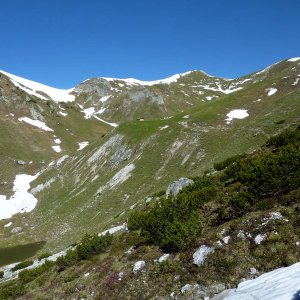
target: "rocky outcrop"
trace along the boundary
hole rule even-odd
[[[166,198],[170,197],[168,196],[174,197],[178,196],[177,195],[183,188],[188,186],[194,183],[194,181],[190,179],[186,178],[181,178],[177,181],[175,181],[171,183],[168,187],[166,191]]]

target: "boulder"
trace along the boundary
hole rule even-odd
[[[25,164],[26,166],[26,162],[22,160],[17,160],[17,164],[20,165],[24,166]]]
[[[209,247],[205,245],[200,246],[202,247],[197,248],[199,249],[193,254],[193,263],[198,266],[200,266],[204,264],[205,259],[207,256],[209,254],[214,252],[214,248]]]
[[[190,179],[186,178],[180,178],[180,179],[171,183],[168,187],[166,191],[166,198],[170,197],[168,196],[175,197],[176,197],[179,192],[185,187],[190,185],[194,183],[194,181]]]
[[[135,274],[137,273],[145,267],[145,261],[137,261],[134,265],[133,269],[133,273]]]
[[[21,227],[16,227],[12,229],[11,232],[12,233],[14,234],[19,233],[23,231],[23,228]]]

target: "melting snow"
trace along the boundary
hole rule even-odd
[[[37,199],[31,194],[28,191],[30,187],[30,183],[38,177],[39,173],[33,176],[24,174],[16,175],[13,188],[14,194],[10,199],[6,199],[6,196],[0,194],[0,220],[10,218],[14,215],[18,213],[30,212],[36,207]]]
[[[278,90],[275,88],[270,88],[266,89],[267,90],[265,91],[269,93],[266,95],[270,96],[275,94]]]
[[[67,155],[65,155],[63,156],[57,160],[56,165],[56,166],[60,166],[69,156]]]
[[[58,138],[57,138],[53,141],[57,144],[61,144],[61,140]]]
[[[249,116],[248,112],[247,111],[247,110],[240,109],[236,109],[231,111],[225,116],[227,116],[226,123],[229,124],[234,118],[239,119],[243,119]]]
[[[65,116],[69,115],[67,113],[60,111],[59,110],[59,114],[65,117]]]
[[[293,58],[286,60],[290,62],[295,62],[299,60],[300,60],[300,57],[297,57]]]
[[[124,79],[110,78],[102,78],[108,81],[122,81],[130,85],[138,85],[151,86],[157,84],[169,84],[175,82],[181,77],[189,74],[194,71],[189,71],[189,72],[178,74],[172,76],[168,78],[163,79],[154,81],[142,81],[137,79],[131,78]]]
[[[74,88],[66,90],[58,89],[39,83],[20,77],[14,75],[0,70],[0,72],[8,76],[13,84],[23,90],[29,94],[33,95],[40,98],[41,99],[48,100],[48,98],[38,93],[39,91],[44,93],[50,97],[53,101],[58,102],[70,102],[75,100],[75,96],[69,94],[74,90]]]
[[[300,79],[299,77],[297,78],[296,78],[294,82],[293,81],[292,85],[297,85]],[[298,76],[299,76],[299,75],[298,74]]]
[[[245,281],[239,284],[237,288],[228,295],[225,299],[228,300],[241,300],[239,299],[248,300],[258,299],[269,300],[282,300],[299,299],[300,283],[300,262],[285,268],[280,268],[270,272],[264,274],[252,280]]]
[[[107,101],[111,96],[110,94],[109,96],[105,96],[100,99],[100,103],[101,101],[102,103]]]
[[[38,120],[34,120],[27,117],[23,117],[18,119],[19,121],[27,123],[31,125],[39,128],[45,131],[54,131],[54,130],[50,128],[43,122]]]
[[[78,147],[79,145],[78,151],[82,150],[83,149],[90,144],[89,143],[88,141],[84,141],[82,142],[78,142]]]
[[[113,127],[117,127],[119,125],[115,123],[108,122],[94,115],[93,117],[100,121],[105,123]]]
[[[3,226],[6,228],[11,226],[12,224],[12,222],[10,222],[5,225]]]
[[[89,107],[91,108],[84,109],[83,112],[85,114],[84,118],[87,119],[91,118],[95,112],[95,107]]]
[[[160,127],[160,130],[163,130],[169,127],[170,126],[167,125]]]
[[[58,145],[54,146],[52,146],[52,148],[55,152],[60,153],[62,150],[60,146]]]

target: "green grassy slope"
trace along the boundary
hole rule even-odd
[[[1,285],[0,299],[17,298],[23,299],[82,298],[109,299],[170,299],[172,294],[178,299],[190,299],[211,296],[226,287],[235,287],[241,279],[255,278],[264,272],[299,262],[299,163],[299,125],[292,125],[292,130],[285,132],[280,136],[269,140],[266,146],[259,148],[256,152],[238,159],[233,163],[224,164],[221,171],[202,177],[194,178],[195,183],[187,187],[173,200],[160,199],[161,206],[155,200],[149,203],[145,202],[136,211],[142,211],[142,219],[135,229],[130,226],[133,230],[114,236],[112,244],[104,253],[72,262],[71,255],[55,264],[50,264],[36,272],[24,271],[20,279]],[[199,229],[193,239],[190,238],[192,231],[182,235],[180,230],[171,231],[166,235],[166,228],[171,224],[181,224],[183,229],[191,211],[197,214],[198,222],[191,224]],[[165,248],[158,237],[164,233],[167,239],[177,242],[184,241],[178,249],[172,252],[165,262],[159,263],[158,259],[163,253],[160,248]],[[193,263],[193,255],[202,245],[215,250],[207,255],[202,265],[198,266]],[[133,265],[142,259],[146,266],[139,272],[133,273]],[[188,283],[192,288],[185,293],[180,290]],[[275,173],[269,177],[270,166]],[[169,218],[162,218],[169,210]]]
[[[255,73],[235,81],[238,88],[239,83],[249,79],[243,89],[211,101],[201,102],[189,109],[170,118],[125,122],[104,137],[102,136],[112,128],[93,119],[84,120],[76,105],[65,104],[68,117],[57,117],[58,107],[51,107],[52,113],[47,114],[47,124],[55,130],[56,136],[62,139],[62,148],[66,150],[57,156],[49,146],[53,138],[52,134],[32,130],[26,125],[21,125],[24,130],[24,144],[12,144],[11,150],[20,148],[19,153],[30,153],[34,144],[26,142],[36,139],[46,150],[41,152],[41,158],[47,163],[64,155],[68,155],[63,163],[53,165],[47,168],[32,185],[39,202],[34,211],[25,215],[17,215],[12,218],[13,225],[24,228],[22,234],[12,234],[9,228],[0,227],[1,245],[14,245],[22,243],[46,240],[46,249],[61,249],[75,241],[82,234],[87,231],[98,231],[125,221],[131,207],[137,204],[153,192],[165,189],[170,182],[182,176],[194,176],[212,168],[213,163],[223,160],[233,155],[253,151],[263,144],[271,135],[298,121],[299,117],[299,85],[292,85],[300,72],[298,63],[284,61],[259,74]],[[234,119],[230,124],[225,124],[226,114],[233,109],[246,109],[250,116],[241,120]],[[13,174],[19,173],[19,169],[12,170],[12,157],[8,155],[7,173],[13,180]],[[82,151],[76,152],[77,142],[89,139],[90,145]],[[189,84],[193,85],[196,74],[192,73],[178,80],[180,84],[190,79]],[[268,97],[268,90],[271,86],[279,91]],[[34,164],[35,168],[25,170],[29,172],[39,169],[42,165]],[[16,133],[13,143],[21,141]],[[224,89],[233,83],[224,81]],[[167,88],[162,85],[153,88]],[[3,225],[11,220],[3,220]],[[7,194],[11,186],[6,187]],[[19,126],[18,121],[13,121]]]

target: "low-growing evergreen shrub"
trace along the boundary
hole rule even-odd
[[[16,265],[10,270],[15,271],[22,269],[23,269],[33,264],[33,261],[26,261],[22,262]]]
[[[43,253],[38,256],[38,260],[42,260],[42,259],[50,257],[52,254],[48,252],[44,252],[46,253]]]
[[[32,281],[37,277],[41,275],[51,269],[51,268],[55,263],[56,262],[48,261],[46,260],[44,264],[40,266],[33,269],[27,270],[29,269],[24,270],[19,273],[19,278],[23,283],[27,283]]]
[[[99,254],[103,252],[111,245],[112,241],[112,235],[108,233],[105,235],[99,236],[96,234],[91,235],[87,234],[82,238],[80,242],[75,249],[71,249],[67,251],[66,255],[58,258],[56,262],[58,269],[58,271],[62,271],[71,266],[75,264],[81,260],[87,259],[93,255]]]

